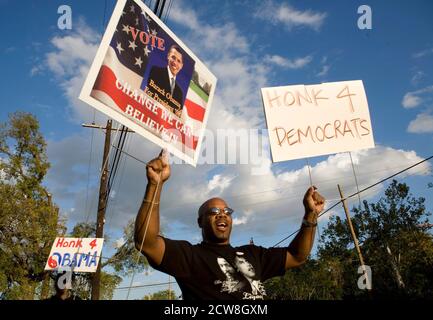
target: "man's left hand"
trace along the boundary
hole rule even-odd
[[[314,186],[311,186],[307,191],[304,197],[303,202],[305,209],[305,214],[312,213],[316,215],[317,215],[322,211],[323,211],[325,203],[325,198],[322,196],[316,191],[318,189]]]

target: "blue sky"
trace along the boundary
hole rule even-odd
[[[227,127],[248,128],[265,128],[260,87],[363,79],[377,148],[352,153],[360,187],[369,185],[391,174],[432,155],[433,109],[433,3],[428,1],[300,1],[174,1],[167,22],[168,27],[199,57],[219,79],[209,121],[210,130]],[[8,113],[18,110],[32,112],[40,121],[42,131],[48,142],[48,153],[52,166],[45,182],[70,224],[94,218],[103,140],[102,131],[81,128],[83,122],[105,123],[106,117],[79,101],[77,97],[102,35],[105,1],[107,22],[114,7],[115,0],[75,1],[27,1],[23,2],[0,0],[0,24],[2,32],[0,68],[3,72],[0,82],[2,100],[0,121],[6,121]],[[267,174],[254,176],[249,165],[201,165],[196,168],[186,165],[173,165],[173,174],[165,187],[162,202],[162,223],[165,234],[172,238],[198,242],[201,234],[195,224],[195,209],[208,197],[222,194],[237,211],[239,220],[233,231],[232,242],[236,245],[247,243],[251,236],[258,245],[271,246],[296,229],[302,216],[301,198],[309,182],[305,159],[271,165],[267,150],[263,160]],[[106,229],[113,241],[120,238],[122,227],[134,217],[145,188],[146,180],[143,165],[130,158],[123,158],[108,211]],[[310,158],[313,181],[330,201],[338,198],[336,184],[341,184],[348,194],[356,191],[348,153]],[[433,181],[429,164],[397,178],[409,184],[414,194],[427,197],[427,207],[432,210],[431,192],[426,183]],[[160,151],[158,147],[138,136],[130,136],[125,150],[147,162]],[[57,25],[57,7],[66,3],[72,8],[73,30],[58,30]],[[372,30],[361,30],[357,27],[358,7],[367,3],[372,9]],[[150,276],[139,275],[134,282],[142,284],[168,281],[166,276],[154,271]],[[374,200],[387,184],[362,195],[363,199]],[[133,290],[130,297],[139,297],[162,288]],[[125,290],[118,290],[114,298],[126,298]],[[104,249],[108,254],[114,245],[110,242]],[[127,278],[121,286],[130,285]],[[342,214],[339,209],[330,214]]]

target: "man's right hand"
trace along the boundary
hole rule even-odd
[[[170,176],[170,166],[168,162],[168,155],[167,151],[162,150],[157,158],[150,161],[146,166],[146,172],[149,184],[157,184],[165,182]]]

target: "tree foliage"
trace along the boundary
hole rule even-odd
[[[145,295],[142,300],[178,300],[177,296],[176,298],[176,293],[172,290],[167,289],[165,290],[160,291],[147,295]]]
[[[299,268],[288,270],[282,278],[278,277],[269,280],[264,284],[269,298],[276,300],[331,300],[341,298],[342,273],[340,261],[334,259],[330,259],[326,261],[322,260],[317,260],[309,259],[304,266]]]
[[[45,298],[54,293],[54,284],[50,277],[51,273],[43,271],[54,239],[58,236],[66,234],[65,219],[59,218],[59,209],[52,201],[51,196],[48,191],[43,185],[43,180],[50,166],[46,154],[46,143],[39,129],[39,123],[33,115],[26,113],[18,112],[10,115],[8,122],[0,123],[0,271],[0,299],[26,299]],[[133,235],[133,221],[125,227],[123,235],[124,243],[116,249],[115,253],[110,257],[101,261],[103,268],[111,267],[116,274],[105,272],[101,272],[101,284],[100,291],[101,299],[111,299],[116,286],[121,282],[122,278],[117,274],[126,275],[132,271],[141,272],[148,267],[147,259],[135,250]],[[90,299],[92,274],[78,273],[75,276],[75,292],[83,299]],[[77,223],[69,235],[73,237],[95,237],[95,224],[83,223]]]
[[[44,272],[45,260],[49,253],[54,238],[65,229],[59,218],[58,208],[51,201],[51,197],[42,183],[49,167],[46,152],[46,144],[43,137],[39,131],[39,124],[35,117],[30,114],[17,112],[9,116],[9,122],[0,124],[0,269],[2,270],[0,278],[0,294],[2,299],[33,299],[46,273]]]
[[[351,220],[359,241],[361,249],[366,265],[370,266],[372,271],[372,287],[371,294],[358,288],[358,269],[360,265],[347,222],[338,216],[332,217],[321,236],[317,260],[311,260],[304,266],[299,269],[289,270],[283,279],[273,279],[267,282],[268,293],[272,298],[285,299],[316,299],[425,298],[433,298],[433,238],[429,232],[430,226],[427,219],[430,214],[424,206],[425,198],[416,198],[411,195],[407,185],[393,180],[385,191],[383,196],[375,203],[363,202],[363,208],[353,208]]]

